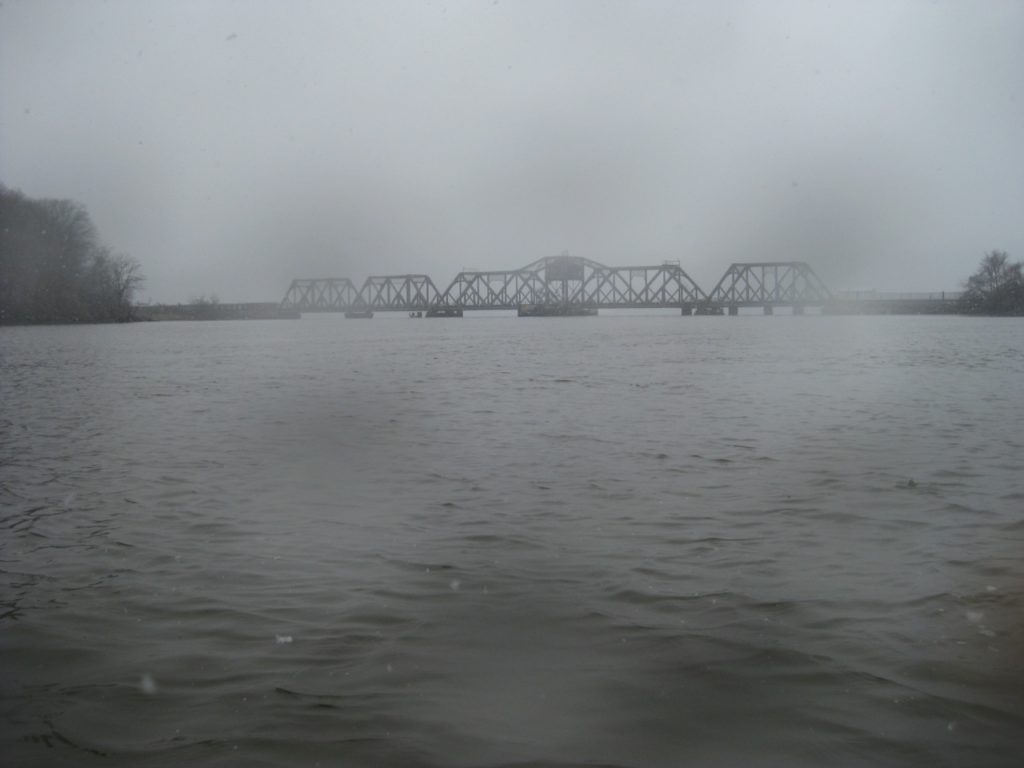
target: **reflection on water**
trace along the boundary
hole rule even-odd
[[[3,752],[12,765],[709,765],[1016,765],[1024,742],[1022,437],[1024,342],[1019,322],[954,318],[757,318],[604,317],[581,320],[341,320],[0,329],[0,519]]]

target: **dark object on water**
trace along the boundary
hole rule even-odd
[[[917,487],[917,484],[913,478],[909,479],[907,485],[909,488],[913,488]]]

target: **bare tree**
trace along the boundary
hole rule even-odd
[[[73,201],[53,199],[36,200],[0,185],[0,323],[73,322],[125,321],[132,319],[132,299],[143,279],[137,260],[122,254],[113,254],[101,244],[93,222],[84,206]]]
[[[135,293],[143,285],[145,280],[141,270],[141,266],[136,258],[123,254],[116,254],[109,259],[112,294],[111,298],[122,316],[116,319],[123,321],[133,319],[133,301]]]
[[[983,257],[977,271],[969,277],[965,285],[965,291],[962,301],[964,311],[973,314],[990,314],[994,315],[1013,314],[1024,314],[1024,262],[1011,262],[1009,256],[1005,251],[993,250]]]

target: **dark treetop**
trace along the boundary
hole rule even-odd
[[[113,252],[102,244],[87,210],[78,202],[56,199],[34,200],[17,191],[0,186],[0,324],[25,323],[122,322],[132,319],[132,296],[143,281],[138,262],[130,256]]]

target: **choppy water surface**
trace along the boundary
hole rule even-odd
[[[1014,319],[773,317],[767,318],[604,317],[579,319],[339,320],[0,329],[0,442],[2,754],[7,765],[497,766],[510,764],[654,766],[1019,765],[1024,744],[1024,325]]]

